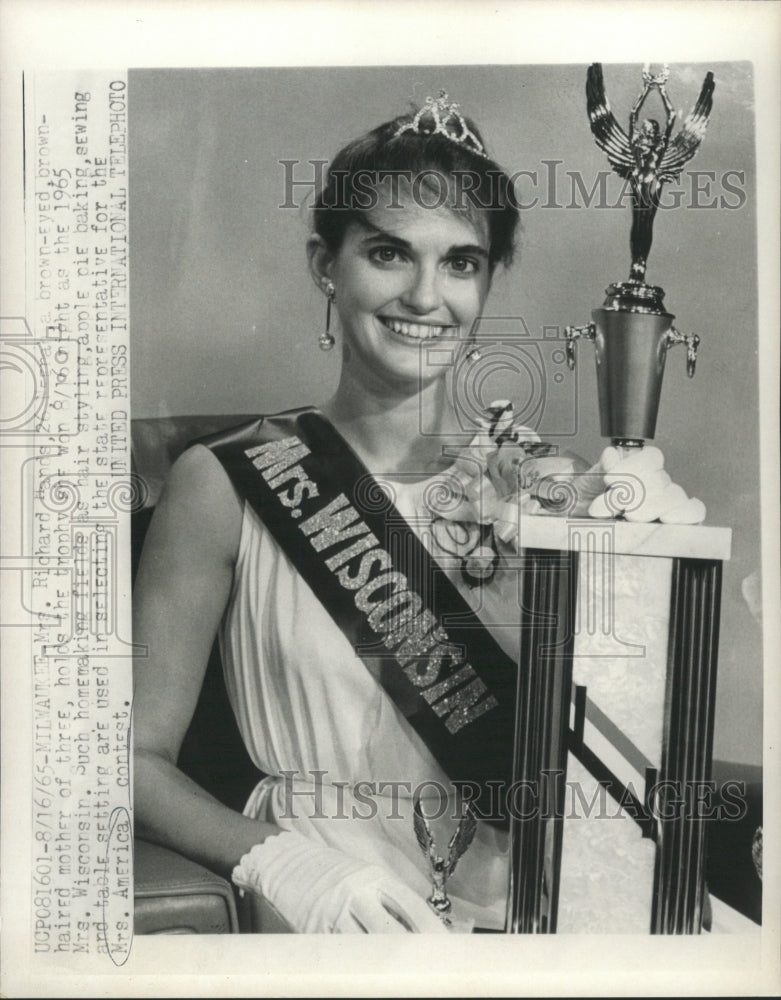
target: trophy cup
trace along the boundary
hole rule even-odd
[[[603,306],[592,311],[592,322],[584,326],[568,326],[565,331],[568,367],[575,368],[575,341],[579,338],[591,339],[595,346],[601,431],[616,447],[642,447],[645,440],[654,438],[667,349],[675,343],[685,343],[687,348],[687,374],[694,376],[699,336],[680,333],[673,324],[674,316],[663,306],[664,290],[645,282],[647,259],[652,243],[654,218],[660,204],[663,185],[678,178],[684,165],[694,156],[706,130],[714,87],[713,73],[707,73],[697,102],[677,135],[670,141],[677,116],[665,89],[669,73],[666,65],[659,74],[652,74],[647,64],[643,71],[643,88],[631,111],[627,136],[612,112],[606,96],[601,64],[595,62],[588,69],[586,91],[590,126],[597,144],[606,154],[613,170],[630,185],[633,218],[630,241],[632,263],[628,281],[609,284]],[[657,89],[667,115],[664,131],[655,119],[645,119],[638,129],[636,118],[652,90]]]

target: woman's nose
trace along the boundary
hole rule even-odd
[[[402,305],[418,314],[422,315],[433,312],[442,304],[442,292],[440,284],[440,276],[437,269],[421,266],[415,270],[409,285],[401,297]]]

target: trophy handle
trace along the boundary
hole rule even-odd
[[[566,356],[568,368],[573,371],[576,363],[575,340],[583,338],[593,341],[596,335],[596,326],[593,322],[583,326],[567,326],[564,331],[566,342]]]
[[[695,373],[698,347],[700,342],[700,337],[696,334],[683,334],[672,325],[666,336],[666,346],[669,347],[675,344],[682,343],[686,344],[687,350],[687,374],[689,378],[693,377]]]

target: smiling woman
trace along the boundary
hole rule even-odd
[[[518,216],[510,180],[500,166],[488,158],[479,131],[443,93],[413,115],[400,116],[351,143],[334,158],[314,209],[314,235],[308,245],[310,265],[316,285],[334,292],[346,342],[339,399],[350,397],[350,380],[361,380],[369,373],[381,383],[387,365],[416,392],[442,377],[443,367],[427,364],[427,349],[432,339],[445,339],[456,356],[469,347],[498,262],[510,265]],[[358,364],[368,369],[362,376],[356,372]]]
[[[450,929],[503,926],[507,883],[507,803],[491,808],[481,796],[493,782],[507,780],[511,762],[517,663],[520,652],[517,593],[510,585],[508,524],[517,513],[542,510],[546,468],[571,487],[570,511],[585,512],[605,491],[604,472],[620,476],[622,457],[612,452],[584,478],[585,465],[572,456],[549,456],[534,432],[519,426],[509,405],[500,403],[479,416],[466,443],[453,380],[473,350],[475,333],[497,265],[510,263],[517,217],[508,177],[487,155],[477,127],[443,96],[417,112],[394,119],[352,143],[335,158],[318,201],[307,253],[313,278],[337,312],[342,365],[337,391],[320,406],[259,419],[195,445],[176,464],[153,520],[137,578],[134,639],[150,650],[136,672],[136,814],[139,833],[225,871],[301,931],[440,932],[447,926],[425,903],[432,870],[453,899]],[[211,641],[219,633],[228,690],[247,750],[264,777],[239,816],[213,799],[179,772],[175,763],[200,690]],[[647,461],[632,464],[633,481],[657,499],[652,514],[693,522],[702,516],[663,470],[660,452],[648,448]],[[480,823],[463,803],[465,781],[482,808]],[[434,845],[451,842],[448,859],[439,858]],[[490,502],[493,514],[483,518],[479,505]],[[329,328],[320,346],[333,346]]]
[[[401,194],[397,209],[381,205],[347,226],[340,248],[335,254],[319,235],[312,238],[308,249],[313,276],[321,288],[332,282],[346,350],[342,371],[341,397],[350,397],[349,382],[404,382],[409,392],[416,393],[443,376],[443,368],[427,363],[428,349],[433,341],[447,341],[454,351],[462,351],[469,341],[491,285],[487,225],[475,226],[468,218],[457,215],[447,208],[429,209],[415,203],[409,190]]]

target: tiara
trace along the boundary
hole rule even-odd
[[[417,111],[412,120],[399,127],[394,138],[408,131],[423,136],[441,134],[448,139],[489,160],[483,145],[468,126],[456,103],[450,103],[446,90],[441,90],[437,99],[427,96],[424,106]]]

